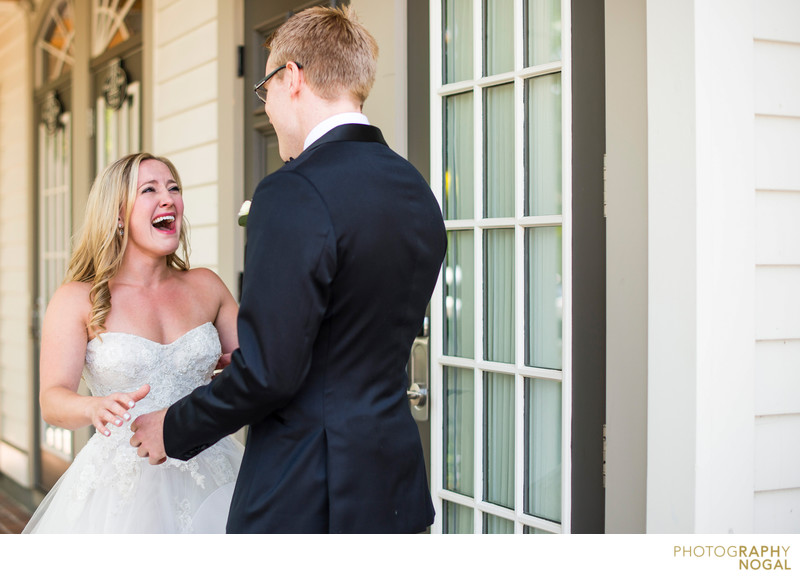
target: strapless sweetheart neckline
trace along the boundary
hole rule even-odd
[[[209,325],[213,325],[213,322],[206,322],[189,330],[171,342],[164,343],[131,333],[118,331],[103,332],[103,333],[90,340],[88,343],[91,343],[102,338],[116,335],[132,337],[145,341],[158,346],[164,346],[164,347],[173,345],[183,340],[183,339],[204,327]]]

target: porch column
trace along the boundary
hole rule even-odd
[[[753,8],[751,0],[647,0],[648,165],[648,266],[648,414],[647,531],[661,533],[745,533],[753,531],[754,447],[754,198]]]

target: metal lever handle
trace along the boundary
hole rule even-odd
[[[407,391],[407,396],[411,404],[415,406],[422,407],[427,404],[428,393],[428,389],[423,387],[416,383],[413,383]]]

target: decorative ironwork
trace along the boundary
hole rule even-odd
[[[124,102],[127,96],[128,79],[120,59],[115,59],[110,64],[104,84],[104,96],[108,107],[114,110],[118,110]]]
[[[59,117],[64,110],[55,90],[52,90],[47,93],[42,107],[41,116],[47,130],[49,134],[54,134],[57,130],[59,126]]]

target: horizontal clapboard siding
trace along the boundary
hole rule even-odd
[[[218,214],[219,178],[219,135],[218,114],[219,110],[218,79],[219,70],[218,21],[219,0],[161,0],[155,2],[154,93],[154,151],[171,159],[179,171],[184,187],[185,211],[190,224],[191,266],[217,269],[219,262],[219,219]]]
[[[28,73],[30,65],[30,52],[24,12],[3,6],[0,10],[0,471],[23,485],[30,484],[31,431],[34,427],[31,389],[32,379],[32,342],[29,338],[33,290],[31,284],[33,263],[30,243],[33,238],[34,215],[29,200],[33,190],[26,168],[30,167],[29,127],[33,114]]]
[[[800,70],[800,3],[793,0],[761,0],[755,3],[754,35],[755,133],[754,153],[756,189],[756,294],[755,473],[755,532],[800,532],[800,458],[800,357],[800,265],[800,182],[800,76],[788,72]]]

